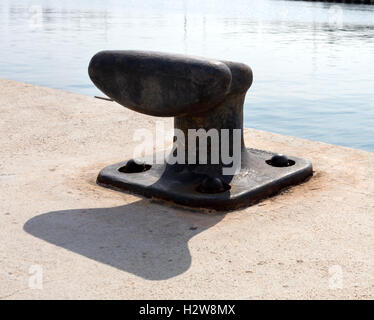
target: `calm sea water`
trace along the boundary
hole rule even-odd
[[[345,4],[341,5],[314,2],[271,0],[187,0],[183,1],[169,0],[63,0],[0,0],[0,77],[91,95],[100,94],[90,81],[87,74],[87,66],[90,59],[97,51],[105,49],[140,49],[192,54],[215,58],[244,62],[251,66],[254,72],[254,82],[246,98],[245,109],[245,126],[367,150],[374,151],[374,6]]]

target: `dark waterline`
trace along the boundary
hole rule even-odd
[[[192,54],[221,59],[244,62],[251,66],[254,72],[254,83],[247,96],[245,106],[245,126],[366,150],[374,152],[374,7],[368,5],[338,4],[333,3],[273,0],[191,1],[152,0],[143,1],[99,0],[31,1],[1,0],[0,5],[0,76],[2,77],[89,95],[102,95],[93,85],[87,76],[87,66],[90,59],[97,51],[104,49],[140,49]]]

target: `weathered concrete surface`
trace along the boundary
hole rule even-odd
[[[1,94],[0,99],[0,297],[7,299],[30,298],[119,298],[123,299],[164,298],[245,298],[374,298],[374,199],[374,154],[250,129],[246,131],[247,146],[281,152],[309,159],[313,162],[315,175],[310,181],[252,207],[227,214],[207,214],[163,205],[135,196],[118,193],[95,185],[94,181],[99,170],[106,165],[131,157],[133,148],[132,133],[135,127],[153,127],[155,118],[137,114],[114,103],[51,89],[0,79]],[[37,264],[43,268],[43,290],[29,289],[29,267]],[[329,289],[329,268],[338,264],[342,269],[343,289]],[[165,121],[172,128],[172,118]]]

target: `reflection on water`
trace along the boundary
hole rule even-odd
[[[130,1],[114,0],[66,0],[62,1],[42,0],[0,0],[0,31],[1,39],[0,62],[0,77],[7,78],[92,95],[98,94],[87,76],[87,65],[93,54],[102,49],[141,49],[184,53],[244,62],[251,66],[254,72],[254,83],[246,99],[245,110],[245,126],[357,148],[374,151],[374,6],[294,1],[270,0],[210,0],[206,1],[190,0],[181,1],[163,0]]]

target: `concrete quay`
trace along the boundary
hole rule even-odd
[[[314,176],[307,182],[248,208],[226,213],[203,212],[170,205],[128,194],[116,192],[96,185],[95,180],[99,170],[107,165],[130,158],[135,145],[131,135],[137,127],[154,128],[156,120],[165,122],[166,127],[172,128],[172,118],[162,119],[138,114],[115,103],[53,89],[0,79],[0,288],[0,299],[338,299],[374,299],[374,157],[372,153],[251,129],[245,129],[245,140],[248,147],[278,152],[308,159],[313,163]]]

